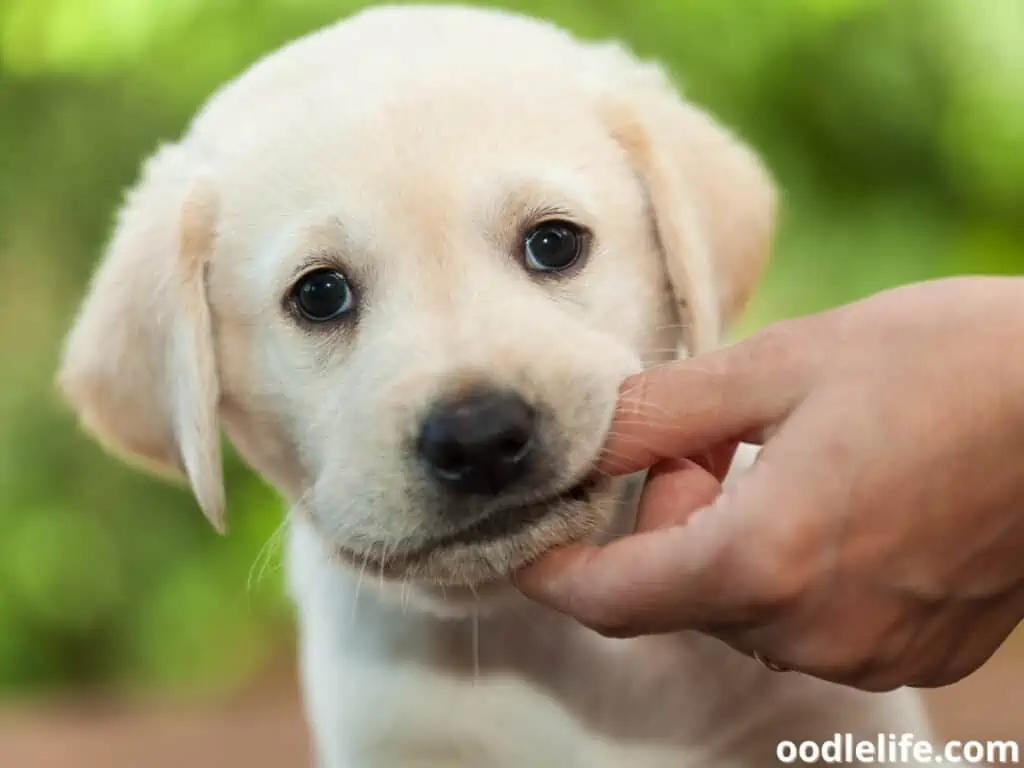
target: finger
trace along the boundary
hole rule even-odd
[[[809,373],[808,356],[804,354],[798,334],[776,328],[733,346],[694,358],[663,365],[626,379],[620,389],[620,399],[597,470],[609,474],[628,474],[647,468],[666,458],[695,455],[714,447],[746,439],[782,420],[802,395]]]
[[[725,478],[728,474],[739,445],[737,441],[732,440],[717,446],[713,447],[693,456],[692,459],[711,474],[720,483],[724,482]]]
[[[673,472],[657,473],[659,485],[647,494],[637,532],[600,547],[580,543],[551,553],[519,578],[519,586],[527,596],[574,617],[603,634],[621,636],[692,629],[721,633],[775,621],[794,604],[818,560],[806,557],[807,536],[820,536],[820,524],[809,527],[806,510],[815,508],[817,501],[804,499],[803,466],[794,456],[802,441],[783,430],[752,467],[709,505],[691,508],[703,500],[694,485],[673,477]],[[688,506],[672,504],[671,494],[689,492]],[[676,474],[696,471],[677,467]]]
[[[701,464],[685,459],[666,460],[650,470],[639,500],[634,528],[636,532],[651,531],[685,523],[693,513],[711,503],[721,493],[721,484]],[[528,590],[534,585],[539,585],[567,568],[580,567],[601,550],[585,541],[561,547],[546,554],[533,564],[521,570],[517,577],[517,585]]]
[[[664,461],[650,470],[638,503],[635,530],[639,532],[685,524],[692,514],[712,503],[721,492],[721,482],[702,465],[694,461],[682,459]]]
[[[685,523],[693,513],[712,502],[721,493],[721,484],[701,464],[685,459],[666,460],[650,470],[639,501],[634,528],[636,532],[650,531]],[[517,586],[529,591],[532,585],[539,585],[567,568],[579,567],[600,552],[598,547],[585,542],[580,542],[561,547],[546,554],[534,563],[521,570],[517,576]]]
[[[735,596],[712,585],[720,570],[717,563],[733,534],[728,503],[721,495],[718,502],[694,512],[680,507],[678,511],[656,504],[657,496],[649,498],[642,522],[646,528],[602,547],[579,543],[556,550],[517,575],[517,586],[529,597],[569,615],[606,635],[619,636],[670,631],[686,627],[698,628],[707,622],[718,624],[731,607]],[[732,589],[743,590],[739,578],[733,580]],[[682,518],[683,524],[671,524]]]

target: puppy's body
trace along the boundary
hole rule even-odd
[[[708,117],[680,99],[661,72],[615,46],[584,44],[552,26],[509,14],[452,7],[403,6],[367,11],[276,52],[215,94],[181,140],[155,154],[122,212],[115,235],[68,341],[60,382],[88,428],[112,449],[161,471],[187,476],[206,514],[220,526],[223,502],[218,429],[293,505],[288,577],[299,608],[304,690],[320,763],[326,768],[517,766],[760,766],[772,763],[777,741],[927,731],[916,697],[906,692],[872,696],[765,669],[714,641],[693,634],[615,642],[525,601],[509,585],[510,574],[540,553],[577,538],[607,536],[629,527],[634,504],[627,483],[587,476],[607,436],[622,379],[650,365],[710,349],[752,292],[768,257],[775,209],[773,185],[754,155]]]

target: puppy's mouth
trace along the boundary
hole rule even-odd
[[[552,519],[571,521],[581,509],[592,503],[596,494],[609,482],[601,476],[589,475],[563,490],[544,496],[533,498],[522,504],[497,508],[463,528],[454,532],[415,543],[414,547],[406,548],[400,547],[381,558],[371,551],[358,553],[343,547],[337,550],[346,560],[363,568],[368,564],[383,577],[400,578],[411,570],[417,570],[429,561],[439,556],[444,557],[450,552],[474,550],[497,542],[514,540],[529,534],[531,530]]]
[[[469,526],[454,533],[433,539],[415,549],[413,554],[425,555],[455,545],[483,544],[511,537],[524,531],[552,514],[568,510],[577,505],[588,503],[600,484],[600,477],[587,476],[565,490],[532,500],[525,504],[497,509]]]

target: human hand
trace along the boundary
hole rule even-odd
[[[638,512],[637,532],[601,548],[581,543],[556,550],[516,576],[524,593],[611,637],[697,629],[785,667],[868,690],[949,684],[972,672],[989,658],[1024,617],[1024,278],[956,278],[899,288],[823,314],[783,322],[733,347],[643,373],[627,381],[599,471],[623,475],[653,466]],[[764,444],[758,461],[722,494],[716,477],[686,457],[728,448],[739,440]]]

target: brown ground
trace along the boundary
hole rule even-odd
[[[306,736],[293,685],[277,685],[239,701],[202,707],[161,704],[122,706],[41,706],[0,712],[0,768],[298,768],[310,765]],[[940,736],[947,739],[1014,739],[1024,744],[1024,645],[1018,642],[1000,652],[985,668],[961,683],[928,695]]]

